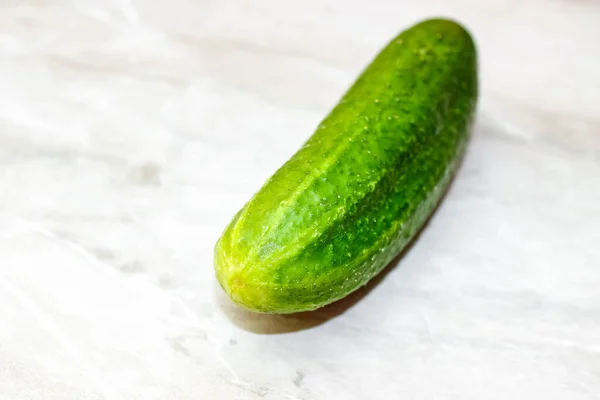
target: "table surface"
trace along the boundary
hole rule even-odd
[[[302,1],[99,0],[3,1],[0,5],[0,399],[267,399],[462,399],[600,399],[600,45],[600,4],[592,1],[540,0]],[[462,20],[476,38],[481,60],[481,95],[473,138],[459,175],[437,213],[408,254],[363,290],[338,303],[315,312],[286,316],[255,315],[232,306],[215,283],[211,249],[226,223],[264,180],[300,146],[363,68],[392,36],[418,21],[436,15]]]

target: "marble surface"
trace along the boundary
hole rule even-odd
[[[600,3],[588,0],[398,1],[88,0],[4,0],[0,2],[0,399],[213,399],[224,400],[337,399],[600,399],[600,45]],[[287,316],[253,315],[231,305],[216,285],[212,268],[212,246],[231,216],[278,166],[298,148],[370,59],[393,35],[421,19],[441,15],[460,19],[475,35],[481,55],[481,99],[474,135],[461,171],[436,215],[407,255],[364,290],[318,312]]]

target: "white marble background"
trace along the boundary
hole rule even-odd
[[[600,398],[600,5],[592,0],[413,0],[407,1],[155,0],[0,0],[0,399],[195,399],[217,400],[505,399],[583,400]],[[224,225],[266,178],[297,149],[376,52],[397,32],[430,15],[459,18],[475,35],[481,55],[481,97],[478,121],[464,166],[438,213],[405,258],[365,290],[319,312],[283,317],[252,315],[233,307],[216,287],[212,267],[212,248]]]

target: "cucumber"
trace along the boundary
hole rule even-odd
[[[476,49],[470,34],[459,23],[444,19],[430,19],[412,26],[389,42],[364,71],[300,149],[266,181],[262,187],[232,219],[215,246],[215,271],[218,282],[233,302],[252,311],[279,314],[313,310],[342,298],[364,285],[402,251],[425,223],[442,197],[458,166],[467,145],[478,96],[477,59]]]

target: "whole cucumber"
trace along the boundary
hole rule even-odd
[[[218,281],[232,301],[250,310],[266,313],[287,313],[312,310],[342,298],[368,282],[402,251],[424,224],[440,200],[459,164],[467,143],[477,100],[478,86],[476,49],[470,34],[459,23],[444,19],[430,19],[417,24],[395,37],[368,66],[304,145],[278,170],[235,216],[217,242],[215,249],[215,268]]]

